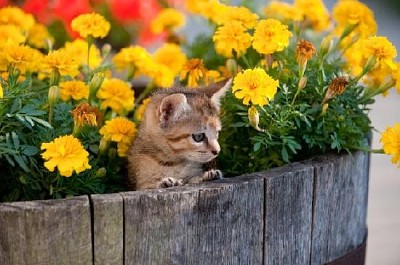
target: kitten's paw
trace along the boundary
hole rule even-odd
[[[167,188],[177,186],[181,186],[183,185],[183,181],[181,179],[177,179],[170,177],[166,177],[162,179],[161,180],[158,184],[158,187],[161,188]]]
[[[212,169],[210,170],[205,172],[203,176],[203,181],[209,181],[221,179],[223,178],[223,174],[220,170]]]

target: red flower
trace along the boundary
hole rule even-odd
[[[53,19],[53,17],[52,12],[49,12],[49,1],[47,0],[26,0],[22,6],[22,8],[25,12],[33,14],[37,20],[41,23],[46,24],[50,23]]]

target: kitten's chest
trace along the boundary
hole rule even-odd
[[[185,180],[192,177],[196,177],[202,175],[203,173],[203,169],[201,164],[193,163],[183,163],[181,164],[177,164],[173,165],[169,164],[160,166],[159,171],[160,175],[164,177],[173,177],[177,179],[181,179]]]

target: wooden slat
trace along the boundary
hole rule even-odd
[[[123,264],[123,254],[124,250],[123,243],[123,198],[118,194],[105,194],[101,195],[91,195],[92,210],[93,232],[94,260],[95,265]]]
[[[196,257],[191,264],[262,264],[262,258],[264,212],[263,207],[264,201],[263,197],[264,187],[263,179],[252,176],[246,179],[246,177],[238,177],[229,179],[219,183],[209,183],[200,190],[198,201],[198,222],[197,229],[198,243]]]
[[[132,264],[176,264],[180,258],[180,255],[191,255],[195,250],[190,248],[191,242],[195,238],[193,234],[196,224],[195,207],[198,193],[190,189],[170,189],[121,193],[124,199],[124,219],[125,265]]]
[[[245,182],[243,178],[239,178],[189,187],[168,189],[152,191],[121,193],[124,198],[125,221],[125,264],[260,264],[262,260],[263,198],[263,180],[248,178]]]
[[[92,264],[91,228],[90,211],[89,201],[87,196],[81,196],[72,198],[60,200],[38,201],[6,203],[0,204],[0,264],[14,265],[29,264]]]
[[[355,152],[353,156],[347,155],[336,156],[334,155],[323,157],[310,163],[315,167],[315,180],[313,226],[312,251],[312,260],[311,264],[322,264],[333,260],[343,255],[349,251],[355,248],[362,243],[366,235],[367,228],[366,223],[368,188],[368,174],[369,158],[368,154],[361,152]]]
[[[312,198],[313,192],[313,167],[296,163],[292,164],[261,173],[265,178],[266,183],[265,196],[265,229],[264,260],[265,264],[309,264],[311,247]]]

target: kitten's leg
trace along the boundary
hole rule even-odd
[[[223,173],[219,170],[215,169],[211,169],[211,170],[205,172],[203,176],[202,177],[202,182],[207,181],[209,181],[221,179],[223,178]]]
[[[177,179],[170,177],[165,177],[160,180],[157,185],[158,188],[167,188],[177,186],[181,186],[183,185],[183,181],[181,179]]]

